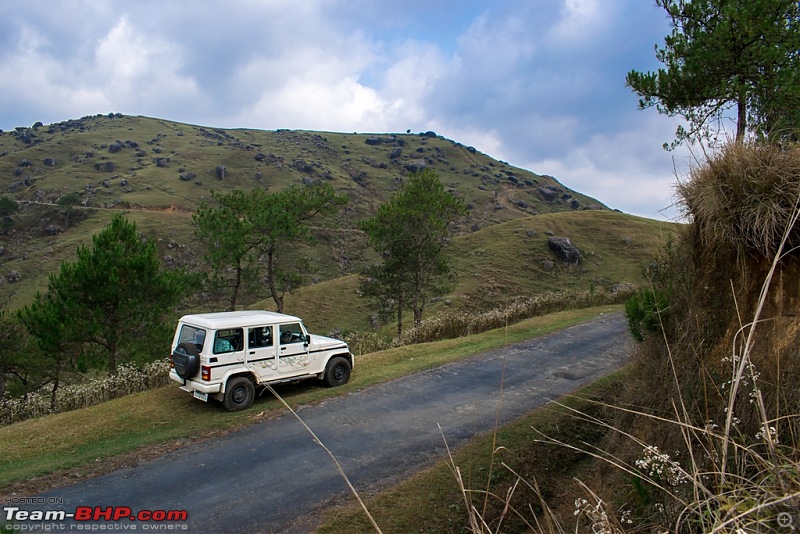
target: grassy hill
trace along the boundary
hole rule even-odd
[[[675,225],[606,210],[556,213],[525,217],[499,224],[455,238],[452,245],[452,266],[455,279],[452,292],[429,307],[426,317],[444,309],[479,311],[503,307],[517,297],[527,297],[550,291],[600,289],[611,289],[618,284],[644,284],[642,265],[651,258],[672,232]],[[369,328],[370,303],[358,296],[358,276],[352,275],[305,287],[293,295],[286,296],[285,310],[306,318],[310,327],[323,331],[342,326],[363,330]],[[567,266],[557,260],[546,244],[551,234],[567,236],[583,252],[584,260],[576,266]],[[270,308],[272,301],[264,301],[253,305]]]
[[[209,197],[210,190],[250,189],[254,187],[281,188],[305,182],[324,180],[351,197],[351,216],[361,217],[389,196],[411,170],[425,165],[436,170],[443,182],[471,205],[470,225],[495,223],[527,215],[602,205],[596,200],[566,188],[550,176],[540,176],[495,160],[470,147],[436,136],[433,131],[422,134],[354,134],[298,131],[222,130],[141,117],[113,115],[92,117],[16,132],[6,132],[0,136],[0,186],[18,200],[52,201],[68,191],[81,193],[85,205],[106,207],[134,206],[152,209],[190,210]]]
[[[137,223],[142,234],[156,240],[164,265],[203,270],[203,251],[192,236],[191,212],[214,191],[262,187],[273,190],[325,180],[350,198],[349,206],[333,222],[338,230],[318,233],[319,246],[304,251],[312,260],[311,285],[287,302],[287,311],[323,310],[331,307],[329,294],[348,295],[345,314],[331,312],[333,317],[344,317],[349,328],[367,326],[370,314],[366,303],[355,297],[358,270],[373,258],[356,224],[396,191],[410,171],[421,166],[432,167],[451,191],[465,200],[469,209],[454,245],[456,280],[452,297],[439,304],[470,308],[493,307],[504,298],[566,287],[582,288],[625,281],[638,282],[638,265],[651,254],[666,225],[605,210],[601,202],[564,187],[555,178],[536,174],[490,158],[477,150],[429,132],[417,134],[370,134],[292,131],[227,130],[183,124],[152,118],[108,114],[5,132],[0,135],[0,194],[18,202],[21,209],[7,220],[0,241],[0,306],[15,309],[28,303],[63,259],[72,260],[76,246],[88,243],[118,210]],[[551,265],[552,255],[545,246],[548,233],[569,236],[588,256],[577,269]],[[77,193],[81,204],[69,209],[56,202],[69,193]],[[258,303],[259,295],[249,295],[248,304]],[[318,327],[343,326],[325,323]]]

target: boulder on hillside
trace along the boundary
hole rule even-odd
[[[548,188],[542,187],[537,188],[537,194],[545,201],[549,202],[553,201],[557,197],[557,193]]]
[[[410,162],[404,166],[406,170],[412,173],[419,172],[423,170],[427,167],[427,163],[424,159],[419,159]]]
[[[44,235],[49,236],[54,236],[62,232],[63,230],[60,226],[51,224],[47,225],[44,229]]]
[[[557,199],[564,190],[554,185],[544,185],[544,186],[537,188],[537,192],[542,199],[549,202]]]
[[[548,238],[548,246],[558,259],[567,265],[577,265],[582,259],[581,253],[575,245],[571,243],[570,239],[566,237],[554,237],[556,236]]]
[[[218,165],[215,170],[215,174],[218,179],[222,180],[225,178],[226,174],[226,167],[223,165]]]
[[[303,160],[298,160],[293,161],[292,165],[296,170],[310,174],[314,172],[314,168],[312,164],[307,162]]]

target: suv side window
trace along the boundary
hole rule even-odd
[[[280,336],[280,344],[285,345],[295,343],[300,343],[305,342],[305,335],[300,324],[301,323],[291,323],[279,326]]]
[[[248,336],[248,348],[257,348],[270,347],[273,345],[272,326],[265,326],[261,327],[250,328]]]
[[[215,333],[213,352],[217,354],[238,351],[242,350],[243,346],[243,336],[241,327],[236,329],[231,329],[219,330]]]

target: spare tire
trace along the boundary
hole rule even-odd
[[[198,372],[199,368],[199,355],[196,346],[192,343],[180,343],[173,352],[172,359],[175,370],[179,377],[186,379],[190,378]]]

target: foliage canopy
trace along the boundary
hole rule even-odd
[[[795,137],[800,117],[800,4],[795,0],[656,0],[657,5],[665,10],[673,28],[663,48],[656,46],[656,58],[666,66],[655,72],[629,71],[626,83],[640,96],[639,108],[655,107],[662,114],[681,117],[687,121],[688,129],[682,125],[678,127],[673,147],[685,141],[715,140],[729,109],[736,109],[736,140],[741,141],[747,132],[766,137]]]
[[[427,169],[412,175],[406,184],[387,202],[381,205],[373,216],[363,221],[362,228],[368,236],[372,245],[382,258],[382,263],[367,269],[362,280],[362,291],[385,305],[391,302],[397,315],[398,334],[402,333],[402,309],[407,308],[413,310],[415,325],[419,325],[429,298],[444,291],[442,284],[451,270],[444,251],[453,232],[452,224],[461,216],[466,215],[466,207],[463,201],[446,190],[434,171]]]
[[[19,311],[19,319],[38,341],[43,350],[60,354],[68,344],[77,344],[86,348],[93,346],[99,349],[102,365],[107,367],[109,373],[114,374],[121,357],[134,355],[141,344],[146,345],[162,333],[165,316],[172,312],[184,293],[189,278],[182,271],[162,271],[154,243],[139,236],[135,223],[131,223],[122,214],[116,214],[109,225],[93,237],[92,247],[81,246],[77,249],[75,262],[62,262],[59,272],[50,274],[47,294],[36,293],[32,304]]]
[[[244,281],[257,279],[263,261],[266,268],[266,284],[279,313],[283,310],[284,295],[302,283],[298,268],[302,266],[302,259],[291,256],[291,245],[301,242],[313,243],[313,236],[308,222],[318,215],[328,215],[338,212],[347,202],[347,196],[338,193],[328,184],[317,184],[303,187],[296,187],[271,193],[264,189],[254,189],[248,193],[238,190],[227,193],[211,192],[219,207],[213,207],[203,203],[194,214],[195,235],[207,245],[207,257],[212,267],[212,279],[217,287],[222,287],[229,291],[229,310],[235,310]]]

